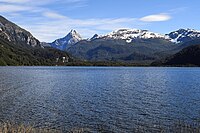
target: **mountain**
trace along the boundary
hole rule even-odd
[[[129,29],[119,29],[121,30],[114,31],[106,35],[100,36],[97,38],[106,39],[122,40],[124,40],[128,43],[131,43],[133,40],[138,39],[150,39],[155,38],[153,39],[158,38],[158,39],[160,38],[165,39],[165,36],[160,34],[151,32],[147,30],[130,29]]]
[[[171,32],[172,33],[166,34],[167,38],[171,39],[169,40],[175,43],[183,43],[199,38],[200,40],[200,31],[195,30],[191,29],[179,29],[179,30]]]
[[[129,43],[128,44],[126,40],[106,39],[102,38],[97,38],[99,39],[89,40],[83,40],[77,43],[68,49],[67,48],[67,52],[68,52],[75,57],[77,57],[84,60],[95,61],[114,61],[121,62],[125,61],[132,62],[139,62],[141,61],[150,62],[164,56],[165,57],[166,55],[161,52],[169,50],[171,50],[178,46],[166,40],[161,38],[138,39],[136,39]]]
[[[172,66],[189,65],[199,65],[200,54],[199,50],[200,46],[200,39],[197,39],[193,40],[186,42],[181,45],[180,45],[171,51],[172,55],[162,59],[154,61],[152,64],[153,65],[158,66],[167,65]]]
[[[123,62],[150,63],[172,55],[180,51],[184,48],[193,45],[199,44],[200,38],[200,32],[195,30],[187,29],[181,29],[170,33],[165,35],[148,31],[149,30],[125,29],[121,29],[110,33],[105,35],[99,35],[95,34],[92,38],[88,39],[82,39],[79,33],[75,30],[71,30],[64,38],[58,39],[51,43],[40,42],[29,32],[21,28],[15,24],[0,16],[0,25],[1,59],[2,64],[13,65],[9,62],[16,62],[13,64],[16,64],[18,60],[22,61],[21,65],[26,64],[40,64],[51,63],[55,64],[55,60],[59,58],[66,57],[72,60],[72,58],[69,54],[82,60],[95,61]],[[51,47],[58,49],[57,51],[49,47]],[[191,44],[190,41],[194,41]],[[4,52],[7,51],[7,54]]]
[[[105,35],[101,35],[95,34],[92,38],[88,39],[83,39],[80,35],[79,33],[74,30],[70,30],[72,31],[69,33],[63,38],[55,40],[53,43],[50,43],[51,46],[58,49],[66,51],[64,50],[66,50],[73,46],[77,43],[83,40],[88,41],[94,41],[95,39],[114,40],[118,45],[117,41],[121,42],[123,40],[127,42],[125,43],[130,43],[136,40],[143,39],[159,39],[157,40],[162,39],[176,44],[180,44],[199,38],[200,40],[200,31],[189,29],[180,29],[176,31],[174,31],[168,34],[163,35],[158,33],[151,32],[147,30],[131,29],[119,29],[121,30],[117,30]]]
[[[92,38],[88,39],[82,39],[78,33],[74,32],[75,36],[72,36],[73,31],[70,32],[65,38],[59,39],[54,42],[52,46],[59,49],[64,50],[68,52],[72,55],[79,58],[84,60],[95,61],[128,61],[132,62],[145,61],[151,61],[167,57],[176,53],[188,46],[187,43],[189,41],[200,38],[200,32],[195,30],[187,29],[180,29],[176,31],[164,35],[146,30],[130,29],[119,29],[121,30],[114,31],[108,34],[104,35],[99,35],[95,34]],[[70,39],[75,40],[71,43]]]
[[[25,47],[21,45],[13,45],[13,43],[5,39],[0,37],[0,66],[39,66],[43,65],[48,66],[60,65],[64,65],[63,61],[63,57],[68,58],[69,62],[73,60],[71,56],[65,52],[51,48],[46,48],[44,49],[39,47],[35,47],[29,46]],[[60,60],[57,60],[58,59]]]
[[[69,34],[67,34],[64,38],[58,39],[51,43],[49,44],[54,48],[56,48],[64,51],[68,49],[68,48],[72,46],[78,42],[82,40],[82,39],[79,33],[75,30],[71,30]]]
[[[105,35],[101,35],[95,34],[92,38],[88,39],[88,41],[92,41],[96,39],[115,40],[124,40],[128,43],[130,43],[134,40],[139,39],[164,39],[168,41],[170,41],[177,44],[185,43],[185,42],[198,38],[200,38],[200,31],[189,29],[180,29],[176,31],[174,31],[168,34],[163,35],[158,33],[151,32],[147,30],[131,29],[119,29],[121,30],[117,30]],[[75,30],[71,30],[71,31],[66,37],[59,39],[50,44],[54,47],[62,50],[66,50],[78,42],[82,40],[86,40],[87,39],[82,39],[79,33],[78,34]]]
[[[200,66],[200,44],[198,45],[196,45],[190,46],[186,48],[185,48],[179,52],[174,55],[167,58],[163,61],[158,62],[154,62],[153,65],[160,65],[158,66],[162,65],[173,66],[178,66],[193,65]]]
[[[163,51],[170,51],[178,46],[171,42],[170,39],[169,39],[165,37],[167,36],[156,33],[151,32],[147,30],[126,29],[123,29],[115,31],[105,35],[100,35],[95,34],[91,39],[83,40],[80,41],[75,44],[67,49],[67,52],[74,56],[84,60],[95,61],[103,61],[132,62],[151,62],[154,60],[171,55],[171,53],[170,52],[166,53]]]
[[[126,40],[127,43],[129,43],[136,39],[144,39],[161,38],[172,42],[178,44],[184,43],[198,38],[200,39],[200,31],[195,30],[191,29],[180,29],[176,31],[174,31],[168,34],[163,35],[158,33],[151,32],[147,30],[129,29],[119,29],[121,30],[114,31],[106,35],[100,36],[98,36],[98,38],[111,39],[115,39],[120,40],[118,39],[125,40]]]
[[[73,61],[73,59],[68,53],[52,48],[45,48],[40,44],[45,45],[45,43],[39,43],[41,42],[34,37],[33,37],[31,33],[21,28],[20,27],[4,18],[4,17],[0,16],[0,66],[5,65],[13,66],[20,65],[32,66],[33,65],[46,65],[50,66],[55,65],[66,65],[67,62],[69,62]]]
[[[100,35],[96,34],[91,38],[88,40],[92,40],[91,41],[96,39],[100,37],[98,36]]]
[[[184,48],[195,45],[199,45],[200,43],[200,38],[198,38],[188,41],[185,42],[180,45],[176,48],[179,52],[181,50]]]
[[[31,33],[21,28],[15,24],[11,22],[5,18],[1,16],[0,17],[0,37],[5,39],[9,41],[10,42],[17,44],[26,45],[24,46],[28,45],[34,47],[41,47],[40,44],[39,40],[38,40],[34,37],[33,36]]]

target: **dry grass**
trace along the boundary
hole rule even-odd
[[[147,133],[151,132],[158,133],[200,133],[200,125],[193,125],[182,123],[178,123],[171,126],[172,127],[164,128],[160,127],[156,129],[147,129],[143,127],[139,127],[134,130],[133,133]],[[7,123],[5,123],[0,125],[0,133],[62,133],[63,131],[52,129],[48,129],[36,128],[29,126],[19,125]],[[86,128],[75,128],[68,132],[71,133],[91,133],[90,129]],[[100,133],[102,132],[104,133],[108,131],[99,131]]]
[[[7,123],[5,123],[1,125],[0,128],[0,133],[61,133],[60,131],[52,129],[47,129],[35,128],[30,126],[18,125]]]
[[[62,131],[54,129],[37,128],[30,126],[19,125],[8,123],[3,123],[5,124],[1,124],[0,127],[0,133],[62,133]],[[75,128],[70,131],[68,132],[71,133],[88,133],[91,131],[87,128]]]

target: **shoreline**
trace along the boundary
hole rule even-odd
[[[60,64],[44,65],[46,64],[42,65],[0,65],[0,67],[5,67],[9,66],[18,67],[18,66],[20,67],[24,66],[31,67],[35,66],[42,67],[42,66],[47,67],[167,67],[165,68],[176,67],[180,68],[183,67],[189,67],[191,68],[196,67],[200,67],[199,65],[191,64],[185,64],[169,65],[163,65],[148,63],[136,63],[126,62],[128,63],[124,62],[69,62],[67,63]]]
[[[10,123],[6,122],[8,123],[0,123],[0,132],[3,133],[23,133],[21,132],[28,133],[61,133],[65,132],[74,133],[90,133],[97,132],[95,133],[108,132],[115,132],[115,129],[107,129],[103,127],[101,127],[101,129],[83,127],[77,128],[77,127],[70,129],[65,129],[65,130],[48,127],[35,127],[31,125],[15,124]],[[172,132],[191,133],[200,133],[200,124],[195,123],[189,124],[185,122],[180,122],[180,121],[178,122],[173,124],[168,126],[169,127],[164,127],[161,125],[154,125],[153,127],[149,126],[145,127],[146,126],[136,126],[131,130],[134,132],[142,133],[145,132],[158,132],[163,133],[168,132]]]

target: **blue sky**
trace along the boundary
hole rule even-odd
[[[88,38],[92,36],[96,33],[99,34],[105,34],[114,30],[125,28],[142,29],[146,29],[154,32],[158,32],[164,34],[169,32],[175,30],[182,28],[189,28],[193,29],[200,30],[200,14],[199,16],[200,11],[199,4],[200,6],[200,1],[198,0],[182,1],[184,0],[0,0],[0,14],[17,24],[24,28],[28,30],[37,38],[41,41],[51,42],[56,39],[64,36],[72,29],[77,30],[84,38]]]

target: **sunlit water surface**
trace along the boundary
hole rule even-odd
[[[86,128],[94,132],[98,131],[119,132],[133,132],[137,126],[149,129],[156,129],[158,125],[166,127],[178,121],[194,122],[200,120],[200,68],[144,68],[108,67],[0,67],[0,119],[2,122],[9,121],[31,125],[38,127],[46,127],[55,128],[64,131],[68,131],[75,128]]]

